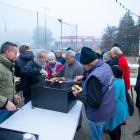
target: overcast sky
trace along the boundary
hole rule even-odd
[[[107,27],[107,25],[112,26],[118,26],[120,18],[125,14],[126,10],[121,7],[117,2],[116,4],[116,0],[0,0],[2,2],[31,11],[37,11],[40,13],[45,14],[45,7],[52,9],[50,10],[46,10],[47,15],[53,17],[61,19],[67,23],[78,24],[78,35],[91,36],[101,36],[105,27]],[[140,0],[119,0],[119,2],[120,2],[132,12],[138,15],[140,14]],[[134,20],[137,21],[137,17],[133,15]]]

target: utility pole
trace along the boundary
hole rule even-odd
[[[45,7],[45,50],[46,48],[46,9],[51,10],[51,9]]]
[[[38,43],[38,50],[39,48],[39,30],[38,17],[38,10],[37,12],[37,31]]]
[[[61,22],[61,48],[59,49],[62,49],[62,19],[58,19],[59,22]]]
[[[77,30],[78,26],[76,23],[76,49],[77,47],[77,32],[78,28]]]
[[[45,8],[45,50],[46,48],[46,6]]]
[[[59,49],[62,49],[62,18],[61,21],[61,48]]]

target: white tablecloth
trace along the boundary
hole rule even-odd
[[[139,68],[139,65],[137,64],[131,64],[133,65],[129,64],[128,63],[128,67],[131,68]]]
[[[82,104],[80,101],[77,101],[76,105],[67,113],[63,113],[49,110],[37,108],[33,109],[31,107],[31,102],[24,106],[12,116],[0,125],[0,127],[2,127],[17,130],[31,133],[38,134],[39,136],[39,140],[73,140],[76,130],[81,112]]]
[[[133,87],[136,85],[136,80],[138,79],[134,78],[130,78],[130,86]]]

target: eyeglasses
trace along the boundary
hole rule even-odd
[[[47,57],[42,57],[43,59],[47,59]]]
[[[65,58],[65,60],[71,60],[71,58]]]

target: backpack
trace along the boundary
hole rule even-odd
[[[133,116],[134,110],[134,105],[130,96],[127,90],[126,91],[126,99],[128,106],[128,108],[129,116]],[[120,100],[125,106],[127,108],[125,104],[122,102],[120,98],[119,97]]]
[[[127,90],[126,91],[126,100],[128,105],[129,111],[129,115],[132,116],[133,116],[134,110],[134,105],[130,96]]]

